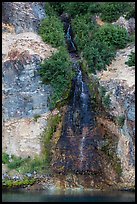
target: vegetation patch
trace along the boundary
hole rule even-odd
[[[72,63],[70,60],[69,55],[67,51],[64,47],[61,47],[58,52],[55,53],[51,58],[47,60],[47,59],[41,64],[40,75],[43,82],[43,83],[52,85],[53,90],[53,94],[50,99],[50,109],[51,109],[55,108],[58,103],[63,101],[67,98],[69,97],[70,89],[71,91],[72,80],[75,74],[75,73],[72,68]]]
[[[74,39],[78,48],[79,51],[82,51],[86,45],[90,45],[90,44],[93,39],[94,33],[98,31],[99,26],[94,23],[91,19],[91,14],[87,13],[88,14],[78,16],[73,19],[72,21],[72,25],[73,31],[75,35]]]
[[[102,145],[101,152],[102,150],[105,154],[110,160],[113,167],[118,175],[120,176],[122,172],[121,162],[117,155],[116,154],[117,141],[114,141],[114,137],[113,139],[108,135],[106,135],[104,139],[108,142],[103,146]]]
[[[45,157],[43,156],[35,156],[35,158],[33,159],[29,157],[24,158],[15,156],[16,155],[11,155],[11,157],[9,157],[9,155],[5,153],[2,153],[2,163],[7,164],[8,169],[11,170],[15,169],[17,172],[22,174],[29,173],[33,173],[34,171],[38,173],[42,173],[42,172],[46,173],[46,164]],[[4,159],[7,158],[6,160]]]
[[[130,53],[129,58],[127,62],[124,63],[126,64],[130,67],[131,66],[135,66],[135,52],[131,52],[131,55]]]
[[[6,180],[2,181],[2,185],[3,189],[15,188],[22,187],[26,187],[26,186],[34,184],[36,181],[36,179],[32,178],[34,179],[30,179],[26,178],[21,181],[10,180]]]
[[[69,14],[72,18],[78,15],[82,14],[86,14],[89,7],[90,3],[86,2],[61,2],[63,3],[59,2],[52,2],[54,3],[50,3],[50,4],[53,8],[59,15],[63,12],[69,13]]]
[[[35,114],[34,117],[34,121],[37,122],[38,118],[42,117],[38,114]]]
[[[28,158],[27,162],[23,165],[22,165],[17,169],[16,169],[18,172],[23,174],[28,173],[35,173],[33,172],[42,173],[46,173],[46,164],[45,159],[43,155],[39,156],[35,156],[35,157],[34,159],[30,158]]]
[[[135,18],[135,6],[131,5],[133,6],[130,6],[129,11],[128,9],[127,13],[125,17],[126,19]],[[133,1],[133,3],[134,3],[134,2]]]
[[[101,98],[105,96],[106,92],[106,88],[104,86],[100,86],[99,91],[100,96]]]
[[[103,104],[105,108],[109,108],[110,106],[111,101],[110,96],[108,93],[107,95],[103,96],[102,99],[102,104]]]
[[[85,46],[83,50],[83,57],[87,60],[89,69],[88,68],[89,72],[96,74],[96,71],[106,70],[106,65],[109,65],[114,57],[115,57],[115,52],[112,46],[110,47],[108,46],[106,42],[94,40],[88,45],[89,44],[85,45]]]
[[[2,153],[2,163],[7,164],[7,167],[11,170],[12,169],[16,169],[28,161],[28,160],[29,159],[25,158],[18,157],[14,155],[9,156],[7,153]]]
[[[132,3],[126,2],[47,2],[49,5],[48,5],[46,5],[46,10],[49,14],[49,11],[52,13],[52,12],[51,8],[49,10],[49,6],[56,12],[56,14],[60,15],[64,12],[65,12],[69,13],[72,18],[74,18],[77,16],[83,15],[88,13],[93,14],[101,14],[101,18],[106,21],[108,22],[112,22],[118,19],[121,15],[133,16],[133,15],[135,11],[134,6],[133,7]]]
[[[128,33],[126,29],[121,27],[117,25],[108,24],[104,24],[103,26],[99,28],[98,32],[96,32],[94,37],[95,37],[96,40],[105,42],[109,45],[107,46],[112,46],[116,49],[121,49],[125,48],[129,39],[129,37]]]
[[[53,4],[55,5],[53,10],[53,6],[48,2],[46,2],[46,7],[47,18],[42,21],[41,25],[40,30],[39,32],[44,42],[49,43],[53,46],[59,49],[58,50],[50,59],[43,60],[45,61],[41,64],[40,75],[43,83],[52,85],[51,86],[53,91],[52,95],[49,100],[50,100],[50,105],[49,107],[51,110],[55,108],[60,102],[61,104],[66,102],[70,92],[72,79],[74,77],[75,73],[72,68],[72,63],[70,59],[70,57],[67,50],[67,46],[65,42],[65,34],[63,28],[63,24],[57,15],[57,13],[54,9],[56,6],[56,10],[58,8],[58,4]]]
[[[42,21],[40,28],[39,33],[41,36],[44,42],[51,44],[54,47],[65,46],[65,37],[63,29],[63,25],[61,21],[58,17],[54,16],[48,16],[47,18]]]
[[[51,140],[54,133],[56,132],[59,122],[61,122],[61,115],[59,114],[52,116],[48,119],[48,123],[46,128],[44,132],[43,133],[43,138],[42,142],[43,146],[43,153],[45,160],[45,165],[49,167],[50,165],[51,160],[52,158],[51,151],[52,145]]]
[[[117,116],[116,120],[117,124],[121,127],[123,127],[125,119],[125,115],[120,115],[122,116]]]
[[[2,155],[2,163],[4,164],[8,164],[9,162],[9,155],[7,153],[3,152]]]
[[[101,7],[102,9],[101,14],[101,18],[103,21],[110,22],[110,23],[115,21],[118,20],[119,17],[125,15],[126,15],[128,19],[129,16],[133,16],[132,12],[134,7],[131,3],[127,2],[105,2],[103,3],[102,3]]]
[[[127,44],[129,40],[129,36],[125,28],[121,28],[120,26],[114,25],[107,23],[100,27],[96,24],[94,22],[91,17],[91,13],[87,13],[87,14],[75,17],[72,21],[73,30],[75,35],[75,41],[77,45],[78,49],[81,53],[81,55],[86,61],[89,68],[88,67],[88,72],[90,72],[96,74],[96,70],[100,71],[104,69],[106,70],[106,66],[110,64],[112,60],[113,59],[114,59],[116,54],[116,50],[119,49],[126,47]]]
[[[110,107],[111,101],[110,96],[111,95],[106,93],[107,91],[105,87],[100,85],[99,86],[98,90],[99,92],[99,99],[101,102],[104,108],[109,109]]]

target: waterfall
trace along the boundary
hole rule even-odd
[[[76,51],[76,48],[73,41],[72,42],[72,38],[70,32],[71,31],[70,28],[71,30],[70,24],[69,24],[66,35],[66,37],[69,49],[68,47],[69,50],[71,46],[71,50],[73,51]]]
[[[58,143],[58,150],[62,152],[63,158],[62,155],[60,159],[56,160],[56,162],[60,166],[60,165],[65,167],[62,168],[66,170],[66,171],[75,170],[79,172],[88,171],[88,170],[93,168],[93,164],[91,164],[92,156],[92,154],[89,154],[90,148],[91,148],[91,144],[90,137],[92,137],[91,131],[94,127],[94,113],[92,110],[91,102],[90,93],[89,89],[87,85],[84,81],[81,68],[79,63],[78,61],[78,57],[76,48],[72,39],[71,27],[70,24],[67,26],[66,33],[66,42],[68,46],[69,51],[71,60],[72,60],[73,66],[76,71],[76,75],[74,79],[73,80],[70,103],[68,104],[67,111],[65,115],[63,127],[62,132],[60,139]]]
[[[84,157],[87,145],[87,143],[88,139],[86,139],[88,136],[89,132],[89,128],[94,125],[94,120],[93,113],[91,110],[91,106],[90,93],[87,84],[84,82],[82,74],[81,68],[74,54],[76,52],[76,48],[73,42],[71,35],[71,28],[69,23],[66,36],[67,38],[67,43],[69,43],[69,49],[70,57],[72,58],[73,66],[77,73],[75,79],[74,78],[73,94],[72,101],[70,104],[68,113],[67,118],[67,125],[70,125],[73,130],[73,133],[75,137],[77,137],[78,148],[77,151],[78,153],[77,158],[79,161],[79,170],[82,170],[84,167],[86,158]],[[64,134],[68,134],[68,132],[66,132],[67,127],[64,127],[65,131]]]
[[[62,130],[61,135],[59,139],[55,148],[54,154],[52,161],[52,167],[53,171],[59,175],[59,176],[73,174],[77,175],[80,185],[96,186],[99,182],[103,183],[105,178],[107,178],[107,182],[109,180],[113,181],[118,178],[109,159],[100,148],[104,141],[104,134],[97,125],[96,121],[95,114],[92,104],[90,92],[89,88],[82,73],[82,70],[78,60],[79,58],[72,36],[72,32],[70,24],[65,22],[66,42],[68,46],[70,57],[72,61],[73,66],[76,71],[76,75],[72,82],[72,87],[70,95],[70,100],[66,108],[62,126]],[[80,183],[82,178],[83,183],[84,184]]]
[[[88,104],[89,100],[88,102],[89,97],[88,94],[89,94],[86,89],[87,88],[85,83],[83,82],[82,75],[82,71],[81,71],[79,66],[78,63],[76,67],[76,63],[75,66],[75,68],[77,72],[76,80],[75,81],[76,88],[74,89],[73,104],[73,109],[75,114],[75,109],[78,109],[76,108],[77,106],[78,100],[76,100],[76,95],[78,99],[79,96],[80,103],[80,107],[78,108],[80,113],[82,117],[80,118],[81,122],[81,124],[79,126],[79,132],[82,127],[83,125],[84,127],[84,122],[86,121],[88,117],[87,118],[87,114],[90,114],[88,108]],[[80,138],[79,151],[79,158],[78,156],[80,163],[80,169],[84,168],[83,167],[84,153],[84,148],[85,138],[86,134],[84,132],[82,135],[82,138]],[[84,115],[82,116],[83,111],[84,111]]]

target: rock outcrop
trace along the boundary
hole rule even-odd
[[[124,28],[128,31],[129,34],[131,34],[135,32],[135,18],[131,18],[127,20],[122,16],[115,22],[111,24],[113,24],[118,25]]]
[[[83,127],[82,132],[78,131],[79,134],[74,134],[80,121],[78,116],[81,114],[82,122],[87,123],[87,118],[93,121],[86,109],[87,105],[85,102],[85,92],[81,92],[80,96],[83,103],[77,108],[79,102],[78,98],[73,104],[75,108],[79,109],[79,111],[72,110],[72,116],[68,119],[73,119],[76,125],[74,129],[69,127],[68,120],[64,129],[65,140],[59,129],[59,133],[62,137],[57,136],[57,145],[54,154],[52,164],[53,169],[58,176],[56,183],[63,181],[63,187],[78,187],[80,186],[98,188],[99,183],[99,190],[101,185],[106,185],[109,189],[109,186],[114,185],[119,182],[123,182],[124,186],[134,187],[135,181],[135,67],[129,67],[124,63],[128,60],[128,56],[135,48],[133,45],[118,51],[116,57],[106,71],[102,71],[96,74],[99,79],[99,83],[98,92],[102,85],[110,97],[110,101],[109,108],[104,109],[111,119],[100,115],[96,117],[97,125],[95,129],[91,127]],[[56,50],[49,45],[45,44],[38,34],[38,30],[41,20],[46,17],[44,10],[44,3],[40,2],[3,2],[2,25],[2,106],[3,122],[2,151],[11,154],[22,157],[40,155],[42,150],[41,148],[42,134],[47,124],[47,120],[51,113],[48,106],[48,99],[52,92],[50,85],[43,85],[40,79],[38,72],[40,68],[40,63],[46,58],[50,58]],[[134,32],[134,20],[130,18],[128,22],[121,17],[115,24],[125,27],[129,33]],[[122,174],[115,164],[113,152],[115,152],[121,163],[122,170]],[[106,158],[106,149],[107,145],[111,151],[110,154],[112,157],[112,162],[110,157]],[[104,25],[104,22],[97,18],[97,22],[100,26]],[[115,143],[113,147],[110,144],[112,140]],[[112,138],[106,136],[109,132]],[[81,113],[81,106],[83,109],[83,116]],[[82,81],[81,91],[84,87]],[[67,171],[68,175],[58,175],[65,174]],[[105,177],[106,183],[103,182]],[[72,171],[75,174],[71,175]]]
[[[124,63],[128,61],[129,55],[131,51],[135,52],[135,46],[132,45],[124,49],[117,51],[116,59],[112,61],[111,65],[107,67],[107,71],[103,71],[97,74],[99,81],[99,85],[105,87],[107,95],[108,93],[110,97],[110,101],[109,108],[105,110],[109,114],[110,118],[113,118],[114,123],[107,120],[103,118],[98,119],[102,125],[110,131],[114,133],[118,138],[118,142],[116,150],[117,151],[117,155],[121,161],[121,165],[123,170],[122,175],[123,180],[125,183],[134,185],[135,179],[135,66],[130,67]]]
[[[43,85],[40,79],[38,72],[40,68],[40,63],[45,59],[51,57],[56,50],[49,45],[45,44],[37,33],[39,24],[42,19],[46,16],[44,10],[44,6],[42,2],[3,2],[3,22],[2,27],[3,29],[2,38],[2,92],[3,134],[2,143],[3,151],[9,154],[14,154],[17,156],[34,156],[41,153],[40,141],[40,136],[42,132],[46,126],[46,119],[43,119],[41,123],[34,121],[35,117],[45,114],[49,114],[48,102],[48,98],[51,93],[51,87],[47,85]]]
[[[16,33],[29,32],[35,32],[37,33],[41,20],[45,18],[46,16],[44,8],[45,4],[44,2],[3,2],[2,5],[2,22],[6,24],[12,24]]]

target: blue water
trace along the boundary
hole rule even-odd
[[[97,191],[79,191],[69,190],[71,191],[66,191],[62,192],[62,191],[57,192],[53,191],[41,191],[33,192],[15,191],[11,191],[3,192],[2,195],[2,202],[135,202],[135,194],[134,192],[118,191],[105,192]]]

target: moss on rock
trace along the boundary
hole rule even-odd
[[[16,180],[9,180],[7,179],[2,182],[2,188],[5,189],[15,188],[22,187],[26,187],[26,186],[34,184],[36,181],[36,179],[32,178],[33,179],[24,178],[22,181],[18,180],[14,181]]]

